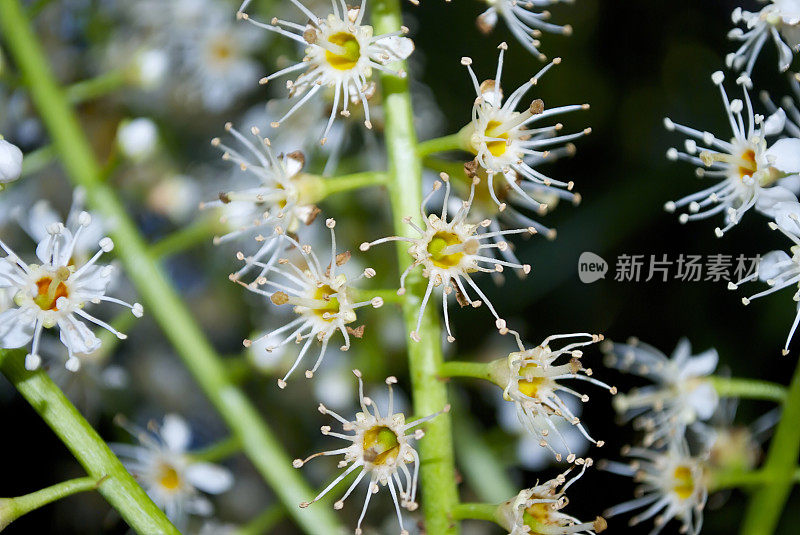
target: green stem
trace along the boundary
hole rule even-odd
[[[55,501],[78,493],[97,489],[103,480],[90,477],[83,477],[62,482],[29,494],[13,498],[0,499],[0,532],[12,522],[20,517]]]
[[[428,156],[422,160],[425,167],[438,172],[444,172],[454,178],[457,178],[463,181],[467,181],[467,176],[464,167],[464,161],[458,161],[448,160]]]
[[[388,180],[388,176],[386,172],[369,171],[331,177],[321,177],[321,182],[320,186],[321,190],[320,194],[322,199],[337,193],[350,191],[367,187],[382,185],[386,184]]]
[[[322,526],[333,533],[341,526],[332,511],[322,508],[301,509],[296,505],[314,494],[291,464],[291,459],[283,450],[276,436],[261,419],[257,409],[229,379],[224,365],[158,264],[151,260],[148,247],[114,191],[102,181],[101,171],[76,116],[56,82],[42,50],[25,18],[18,0],[0,0],[0,24],[6,43],[23,75],[41,117],[48,129],[69,176],[74,183],[85,187],[90,206],[106,219],[116,223],[111,234],[116,244],[116,253],[149,310],[192,374],[231,430],[241,441],[245,452],[264,479],[287,506],[288,511],[305,531],[311,534],[319,533]]]
[[[459,503],[452,510],[452,518],[460,520],[468,519],[483,520],[491,522],[496,522],[497,517],[496,517],[498,506],[497,504],[483,503]]]
[[[279,504],[268,508],[248,522],[248,523],[234,531],[233,535],[262,535],[268,532],[279,522],[284,518],[286,513],[285,508]]]
[[[794,483],[793,479],[800,450],[800,381],[800,366],[797,366],[784,403],[783,413],[769,448],[763,470],[771,476],[772,480],[753,493],[740,531],[744,535],[769,535],[774,532]]]
[[[449,361],[440,364],[438,375],[441,377],[467,377],[481,379],[491,381],[490,374],[490,368],[487,363],[477,362],[453,361]]]
[[[194,461],[201,462],[217,462],[225,459],[241,451],[241,444],[237,436],[231,436],[207,447],[197,451],[191,452],[190,456]]]
[[[732,397],[744,399],[755,399],[782,402],[786,399],[787,390],[784,386],[770,382],[750,379],[730,378],[711,376],[709,379],[720,397]]]
[[[385,303],[391,303],[398,304],[403,303],[405,297],[403,296],[397,295],[397,291],[393,289],[367,289],[355,288],[353,294],[353,298],[358,301],[366,301],[376,297],[382,298]]]
[[[22,176],[28,176],[38,172],[46,168],[49,164],[53,162],[57,154],[55,148],[51,145],[47,145],[30,152],[26,153],[24,157],[22,169]]]
[[[403,218],[410,215],[421,225],[419,210],[422,197],[421,184],[422,166],[416,151],[416,140],[408,79],[383,73],[382,80],[386,126],[385,135],[388,155],[391,199],[395,234],[404,235],[408,230]],[[425,518],[425,530],[430,535],[453,535],[458,533],[458,527],[450,520],[450,511],[459,502],[453,452],[452,419],[450,414],[443,414],[426,424],[426,437],[420,441],[422,506]],[[428,414],[441,410],[448,402],[446,384],[438,379],[438,370],[443,360],[441,345],[442,337],[435,306],[427,306],[419,333],[422,342],[410,342],[408,350],[414,407],[417,414]],[[377,35],[401,30],[402,22],[400,0],[377,0],[373,6],[372,18]],[[425,289],[425,283],[419,270],[415,270],[407,277],[407,289],[403,305],[403,314],[407,331],[415,328],[418,312]],[[399,270],[403,272],[411,261],[405,246],[397,244]]]
[[[98,490],[104,497],[120,514],[129,526],[140,534],[178,534],[178,532],[127,471],[106,444],[43,370],[32,372],[26,370],[24,364],[25,352],[21,350],[10,351],[0,350],[0,370],[73,454],[95,483],[105,477]],[[0,4],[11,3],[3,0]]]
[[[204,217],[187,226],[180,229],[166,236],[149,247],[149,252],[152,258],[159,259],[176,254],[189,249],[200,243],[212,241],[210,239],[219,227],[219,222],[213,217]]]
[[[126,85],[128,79],[124,70],[115,70],[100,75],[94,78],[89,79],[77,82],[65,88],[66,97],[70,104],[75,105],[83,103],[109,94]]]
[[[418,157],[424,157],[433,153],[457,150],[464,150],[461,141],[462,137],[460,133],[453,134],[425,141],[418,144],[416,150]]]

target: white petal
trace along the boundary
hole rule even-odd
[[[5,140],[0,139],[0,184],[13,182],[20,177],[22,170],[22,166],[23,154],[19,148]]]
[[[219,494],[228,490],[233,484],[233,476],[229,470],[223,467],[209,463],[200,462],[191,464],[186,468],[185,473],[186,479],[196,488],[210,494]]]
[[[73,353],[91,353],[95,351],[100,347],[101,343],[100,339],[96,337],[90,328],[83,322],[71,317],[67,317],[58,321],[60,332],[60,341]]]
[[[796,196],[800,193],[800,175],[796,174],[793,174],[786,177],[779,179],[776,183],[777,185],[790,191]]]
[[[689,358],[683,365],[680,372],[680,378],[684,379],[692,377],[701,377],[711,374],[715,369],[719,360],[717,351],[714,349],[710,349],[700,354]]]
[[[783,131],[786,120],[786,115],[784,110],[779,108],[776,112],[769,116],[764,123],[763,130],[764,135],[774,135]]]
[[[176,414],[166,414],[163,423],[160,433],[165,443],[169,449],[175,452],[184,452],[188,448],[191,437],[191,432],[189,426],[183,418]]]
[[[48,236],[47,229],[49,225],[60,221],[60,217],[53,209],[49,202],[45,200],[39,200],[30,208],[28,218],[26,230],[33,240],[38,243],[47,240]]]
[[[780,186],[775,185],[771,187],[763,189],[760,193],[755,206],[759,212],[770,217],[774,217],[776,213],[776,205],[788,202],[797,202],[797,197],[791,191]]]
[[[796,173],[800,172],[800,139],[794,138],[785,138],[777,141],[766,151],[765,156],[770,165],[786,173]]]
[[[0,313],[0,347],[8,349],[21,347],[31,341],[35,325],[35,317],[31,315],[26,314],[24,310],[16,308]]]
[[[773,279],[779,275],[785,268],[775,268],[776,264],[787,261],[790,259],[789,255],[783,251],[775,250],[764,255],[759,264],[758,269],[759,279],[762,281]]]
[[[66,252],[66,246],[72,241],[72,234],[68,229],[64,228],[60,234],[55,238],[57,241],[57,248],[59,253],[59,257],[52,260],[48,254],[50,239],[50,235],[49,235],[37,244],[36,255],[43,264],[50,264],[53,260],[53,265],[60,266],[64,266],[68,264],[70,258],[64,258],[62,254]]]
[[[377,60],[381,63],[387,63],[408,58],[414,49],[414,44],[412,40],[406,37],[398,36],[389,36],[377,40],[373,46],[380,47],[381,51],[380,56],[384,52],[390,56],[388,60],[382,57]]]
[[[675,365],[680,366],[691,356],[691,345],[688,339],[684,337],[680,339],[676,348],[673,352],[671,359]]]
[[[718,396],[716,391],[712,385],[708,384],[702,384],[688,394],[687,403],[692,406],[700,420],[708,420],[714,413],[718,404]]]
[[[191,513],[200,516],[210,516],[213,512],[213,506],[209,500],[202,496],[194,496],[187,501],[187,510]]]

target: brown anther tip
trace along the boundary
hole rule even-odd
[[[535,115],[543,113],[544,109],[544,104],[542,99],[536,99],[530,104],[529,111]]]

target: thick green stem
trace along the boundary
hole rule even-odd
[[[0,370],[74,455],[95,483],[105,478],[98,490],[104,497],[120,514],[129,526],[141,534],[175,534],[179,533],[131,476],[101,438],[43,370],[31,372],[24,367],[25,352],[21,350],[10,351],[0,350]]]
[[[225,367],[158,264],[152,260],[147,245],[112,188],[103,182],[101,170],[74,113],[56,82],[42,50],[26,20],[18,0],[0,0],[0,28],[22,74],[41,117],[48,129],[69,176],[74,183],[85,187],[89,205],[107,220],[115,222],[111,235],[116,242],[116,253],[152,315],[231,430],[241,441],[243,449],[264,479],[287,506],[288,511],[305,531],[312,534],[319,533],[321,528],[335,533],[341,526],[332,511],[322,508],[300,509],[297,504],[312,497],[314,493],[291,466],[291,459],[283,450],[275,435],[261,419],[255,407],[229,379]]]
[[[720,397],[729,397],[745,399],[755,399],[782,402],[786,399],[786,388],[778,384],[765,381],[747,379],[718,377],[712,376],[709,379]]]
[[[422,142],[417,145],[417,153],[420,158],[437,152],[441,152],[457,150],[464,150],[462,142],[462,135],[458,133],[453,134],[429,140]]]
[[[421,162],[416,152],[416,139],[408,80],[391,75],[382,75],[383,99],[386,118],[386,142],[389,162],[390,192],[395,233],[402,236],[409,231],[402,218],[410,216],[420,223],[419,209],[422,197],[421,184]],[[443,414],[426,424],[426,437],[420,441],[422,506],[425,518],[425,530],[430,535],[452,535],[458,533],[458,527],[451,521],[450,514],[458,499],[453,451],[452,422],[450,414]],[[429,414],[443,409],[448,402],[446,384],[438,379],[438,371],[443,359],[441,348],[442,337],[435,306],[428,305],[419,332],[421,342],[410,342],[408,350],[415,414]],[[373,22],[377,34],[396,32],[402,27],[400,0],[377,0],[373,6]],[[425,289],[425,282],[419,270],[415,270],[408,276],[403,311],[407,332],[415,328],[418,312]],[[403,245],[398,245],[399,270],[403,271],[412,262]]]
[[[769,535],[774,532],[794,483],[793,477],[800,452],[800,379],[800,366],[797,366],[785,400],[782,416],[770,445],[763,471],[770,475],[771,481],[754,492],[747,509],[740,533],[744,535]]]
[[[483,520],[496,523],[498,506],[497,504],[483,503],[460,503],[455,506],[452,511],[452,518],[460,520],[468,519]]]
[[[477,362],[455,361],[449,361],[441,364],[439,368],[439,377],[467,377],[487,380],[491,382],[490,373],[490,368],[487,363]]]
[[[90,477],[83,477],[62,482],[29,494],[13,498],[0,498],[0,531],[16,519],[37,509],[53,502],[81,492],[96,490],[103,480]]]

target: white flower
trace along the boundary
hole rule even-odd
[[[283,333],[290,332],[273,347],[267,347],[267,351],[271,351],[293,341],[298,344],[305,341],[295,362],[283,378],[278,380],[278,385],[283,389],[286,385],[286,380],[301,362],[315,340],[323,344],[313,368],[305,371],[306,378],[311,378],[323,360],[329,342],[336,332],[341,332],[345,343],[339,348],[344,352],[350,348],[350,335],[360,338],[364,331],[364,326],[353,328],[348,326],[357,320],[356,309],[370,305],[377,308],[383,305],[383,300],[378,297],[359,302],[354,299],[356,291],[351,285],[363,277],[372,278],[376,271],[367,267],[359,277],[349,281],[345,273],[337,273],[337,268],[345,265],[350,258],[350,252],[336,254],[335,221],[329,218],[325,224],[331,230],[331,256],[328,265],[322,264],[310,246],[301,244],[289,236],[282,234],[272,237],[273,240],[285,240],[300,252],[304,263],[297,265],[286,258],[280,259],[270,265],[248,259],[239,253],[238,258],[261,268],[261,275],[249,285],[239,281],[235,274],[231,274],[231,280],[258,294],[268,297],[274,305],[291,305],[297,317],[281,327],[265,334],[260,338],[271,338]],[[254,341],[244,340],[245,347],[249,347]]]
[[[655,529],[650,533],[656,533],[671,520],[676,519],[682,524],[679,532],[691,535],[699,535],[703,520],[702,513],[707,497],[707,490],[704,484],[703,464],[699,459],[690,456],[686,443],[682,436],[670,441],[667,448],[663,450],[624,447],[623,454],[634,459],[630,464],[614,462],[604,462],[601,468],[611,472],[633,478],[639,484],[635,493],[637,498],[612,507],[605,512],[605,516],[610,517],[637,509],[646,508],[643,512],[631,518],[629,524],[633,526],[654,517]]]
[[[235,137],[248,152],[250,157],[226,145],[218,138],[212,139],[212,145],[223,150],[223,160],[234,162],[240,169],[256,179],[257,183],[252,187],[220,193],[218,200],[201,204],[199,208],[220,207],[226,208],[222,220],[236,229],[213,240],[217,244],[239,237],[243,234],[261,231],[269,235],[280,225],[280,230],[295,233],[301,224],[310,224],[319,212],[314,204],[305,200],[309,195],[304,186],[304,175],[301,171],[305,162],[303,154],[298,151],[276,156],[270,145],[269,139],[260,137],[258,128],[252,127],[251,132],[258,144],[252,142],[227,123],[224,128]],[[281,241],[266,239],[261,235],[255,239],[261,244],[258,250],[235,275],[239,277],[248,271],[257,262],[264,260],[271,266],[281,253]]]
[[[574,517],[563,513],[562,509],[570,502],[565,492],[570,486],[583,476],[587,468],[593,464],[592,459],[576,459],[576,465],[582,465],[580,472],[567,481],[566,476],[573,470],[574,466],[552,479],[522,491],[514,498],[500,505],[497,514],[500,525],[509,531],[509,535],[535,535],[539,534],[556,535],[579,534],[592,535],[604,531],[607,526],[606,521],[599,516],[592,522],[582,522]]]
[[[590,377],[593,370],[584,368],[579,360],[583,353],[578,348],[599,342],[604,337],[585,333],[554,335],[547,338],[538,346],[526,351],[516,331],[509,331],[516,337],[520,352],[515,352],[490,364],[490,376],[492,381],[503,389],[504,400],[514,403],[520,422],[529,433],[538,439],[540,447],[551,449],[557,461],[561,461],[561,454],[549,443],[553,434],[559,442],[558,447],[568,452],[567,462],[573,462],[576,456],[571,450],[567,441],[558,428],[559,423],[566,422],[577,428],[585,439],[601,447],[604,442],[593,440],[579,420],[560,397],[564,392],[586,403],[589,397],[563,385],[560,381],[574,379],[586,381],[606,389],[615,394],[617,389]],[[552,349],[549,344],[556,340],[574,337],[578,339],[558,349]],[[569,361],[560,365],[554,362],[563,356],[569,357]]]
[[[449,410],[449,404],[441,411],[408,423],[403,414],[394,412],[393,386],[397,381],[395,377],[386,378],[389,394],[387,413],[383,416],[373,400],[364,396],[362,376],[358,370],[352,370],[359,382],[359,401],[362,411],[356,414],[355,420],[349,421],[320,403],[319,410],[322,414],[329,414],[342,424],[343,430],[354,434],[350,435],[333,432],[329,425],[320,428],[323,435],[336,437],[352,443],[348,446],[314,454],[305,459],[295,459],[292,465],[298,469],[310,460],[320,456],[343,455],[343,459],[338,464],[339,469],[350,466],[311,501],[301,503],[300,507],[304,508],[319,500],[349,475],[360,468],[359,474],[342,497],[334,503],[334,509],[342,509],[346,499],[365,476],[369,475],[369,483],[363,508],[355,531],[356,535],[362,534],[361,525],[372,495],[378,492],[380,486],[389,488],[403,535],[409,535],[403,526],[401,507],[411,511],[417,510],[416,495],[420,461],[418,454],[411,444],[411,439],[418,440],[425,434],[422,430],[407,432]],[[408,464],[413,464],[413,474],[409,469]]]
[[[627,419],[632,419],[635,426],[646,431],[645,445],[649,446],[660,439],[668,438],[673,435],[682,436],[685,428],[698,422],[708,420],[715,412],[719,399],[715,389],[706,377],[714,372],[718,362],[718,353],[712,348],[698,355],[692,355],[690,342],[682,338],[670,358],[657,349],[632,338],[625,344],[606,342],[602,348],[606,355],[605,365],[652,380],[655,384],[632,390],[626,394],[619,393],[613,400],[614,408]]]
[[[474,197],[475,185],[481,181],[475,176],[471,185],[469,199],[463,202],[454,216],[448,220],[448,208],[450,201],[450,181],[446,174],[442,172],[441,177],[445,183],[446,191],[441,214],[425,214],[425,206],[435,192],[441,188],[441,182],[436,181],[431,191],[422,201],[420,212],[425,228],[420,228],[408,216],[403,220],[419,234],[418,238],[392,236],[361,244],[360,249],[364,252],[374,245],[391,241],[405,241],[411,244],[407,252],[414,260],[401,275],[398,295],[405,294],[405,280],[411,270],[421,265],[423,269],[422,275],[429,280],[424,297],[420,305],[416,327],[410,334],[411,340],[420,341],[419,333],[424,311],[434,288],[442,286],[442,305],[448,342],[454,342],[449,322],[448,296],[454,292],[459,305],[477,307],[481,305],[481,301],[472,299],[462,281],[466,281],[480,298],[486,303],[496,320],[496,327],[502,331],[506,331],[506,323],[498,315],[494,307],[470,276],[470,273],[481,272],[491,273],[500,272],[506,267],[518,269],[526,274],[530,272],[530,266],[526,264],[515,264],[483,254],[488,249],[503,249],[509,246],[504,242],[482,243],[495,237],[516,234],[536,234],[535,228],[507,230],[492,232],[478,232],[481,227],[485,228],[492,224],[488,218],[476,224],[468,223],[467,219]],[[480,264],[488,264],[490,268]]]
[[[135,119],[123,122],[119,127],[117,133],[117,142],[122,154],[126,157],[136,161],[140,161],[152,155],[156,148],[158,143],[158,132],[157,127],[151,119],[141,117]]]
[[[750,296],[742,298],[743,304],[748,305],[751,300],[770,294],[788,287],[797,286],[800,281],[800,204],[795,201],[776,204],[776,215],[775,222],[770,222],[770,228],[780,231],[794,243],[790,248],[791,256],[785,252],[777,250],[767,253],[760,261],[757,269],[754,273],[735,283],[728,283],[728,289],[736,290],[740,284],[757,279],[767,283],[770,288]],[[788,346],[800,322],[800,304],[797,304],[797,313],[782,351],[784,355],[788,354]],[[793,295],[793,301],[800,303],[800,288]]]
[[[551,13],[540,9],[559,3],[566,2],[570,3],[574,0],[485,0],[490,7],[477,18],[477,25],[481,32],[487,34],[493,30],[498,20],[498,15],[503,17],[509,29],[519,42],[543,61],[547,57],[538,50],[540,43],[538,38],[543,31],[556,34],[571,35],[573,28],[569,25],[558,25],[548,22]]]
[[[780,106],[776,105],[771,99],[768,91],[761,91],[760,98],[762,102],[770,114],[780,113],[780,109],[787,116],[784,127],[787,134],[793,138],[800,138],[800,110],[795,103],[795,100],[788,96],[783,97],[780,102]],[[797,74],[791,74],[787,77],[795,99],[800,99],[800,82]],[[796,192],[800,187],[800,183],[794,188],[789,188]]]
[[[793,54],[800,44],[800,2],[796,0],[772,0],[758,12],[750,12],[738,7],[732,12],[732,21],[737,25],[742,24],[746,26],[744,30],[738,27],[731,30],[727,36],[731,39],[742,42],[740,48],[726,56],[726,64],[730,67],[739,70],[744,66],[744,71],[749,74],[752,70],[756,60],[766,42],[770,37],[775,42],[778,52],[778,66],[781,71],[786,71],[789,67],[793,58]]]
[[[139,481],[155,504],[164,510],[170,520],[183,530],[189,513],[208,517],[213,511],[213,505],[199,491],[211,494],[221,494],[233,486],[233,476],[226,468],[213,464],[194,460],[188,451],[191,441],[191,431],[186,422],[179,415],[167,414],[160,429],[151,421],[146,430],[133,426],[118,418],[118,423],[124,426],[142,445],[134,446],[126,444],[111,444],[112,449],[117,453],[130,473]]]
[[[668,150],[667,157],[672,160],[682,160],[697,165],[697,176],[721,180],[718,184],[673,202],[665,203],[665,209],[670,212],[688,205],[688,213],[681,214],[679,221],[685,223],[691,220],[702,219],[724,212],[726,227],[714,229],[718,238],[739,222],[743,214],[753,207],[767,215],[771,215],[775,204],[782,201],[797,200],[793,192],[775,182],[800,172],[800,159],[792,155],[800,149],[800,139],[782,139],[769,146],[764,137],[782,132],[785,121],[785,114],[781,109],[765,120],[763,116],[754,114],[748,91],[751,83],[747,75],[741,75],[737,80],[744,93],[744,101],[737,99],[730,102],[723,86],[724,75],[718,70],[712,76],[712,80],[720,89],[727,116],[733,132],[733,138],[729,141],[718,138],[712,134],[677,124],[667,118],[664,122],[667,129],[678,131],[702,142],[707,148],[700,148],[693,138],[685,141],[686,152],[679,152],[675,147]]]
[[[589,109],[589,104],[563,106],[545,110],[543,100],[535,99],[522,113],[515,110],[525,95],[552,66],[562,61],[557,58],[509,95],[505,102],[501,86],[503,58],[507,45],[503,43],[499,46],[500,50],[495,80],[489,79],[480,84],[471,66],[472,59],[462,58],[462,64],[467,66],[477,97],[473,106],[471,123],[460,131],[466,149],[476,155],[474,162],[466,167],[469,173],[478,173],[481,169],[487,176],[487,191],[502,213],[508,205],[499,198],[509,196],[524,203],[526,207],[542,214],[546,212],[548,206],[541,202],[542,197],[549,195],[579,202],[580,197],[571,191],[574,183],[552,179],[535,169],[535,165],[549,158],[551,150],[558,152],[568,150],[567,143],[591,132],[588,128],[577,134],[557,135],[563,126],[559,124],[538,127],[538,122],[571,111]],[[513,209],[509,209],[517,219],[528,222],[540,232],[549,233],[550,229],[524,216]],[[504,179],[500,184],[495,183],[496,174]]]
[[[96,265],[97,261],[103,254],[112,250],[114,245],[111,239],[106,237],[99,241],[100,250],[84,264],[79,267],[72,263],[73,253],[82,233],[91,223],[91,216],[84,211],[79,215],[75,232],[66,229],[60,222],[48,226],[48,237],[39,243],[36,254],[41,264],[26,264],[1,240],[0,246],[8,255],[0,261],[0,288],[14,294],[15,307],[0,314],[0,348],[19,348],[33,341],[25,362],[27,369],[35,369],[40,365],[39,344],[43,329],[59,328],[61,341],[68,350],[67,368],[74,372],[81,365],[76,353],[90,353],[99,348],[101,342],[82,320],[86,320],[108,330],[121,339],[127,337],[111,326],[86,312],[84,308],[88,303],[111,302],[131,308],[134,315],[140,317],[143,311],[140,303],[130,304],[106,295],[106,289],[112,277],[113,267],[109,265]]]
[[[22,165],[23,155],[21,150],[16,146],[5,140],[0,135],[0,185],[16,181],[20,177],[22,170]]]
[[[286,83],[292,97],[298,96],[298,100],[286,114],[271,125],[276,127],[294,113],[323,88],[333,88],[335,92],[330,116],[322,137],[323,145],[337,113],[347,117],[350,103],[356,104],[360,101],[363,106],[367,128],[371,128],[368,100],[375,90],[374,82],[370,81],[373,69],[403,77],[406,72],[390,69],[387,65],[407,58],[414,49],[413,41],[401,35],[407,33],[407,29],[388,34],[373,36],[373,27],[362,23],[366,0],[362,0],[360,7],[345,9],[344,3],[332,2],[333,13],[324,18],[318,17],[297,0],[291,2],[309,19],[305,25],[273,18],[270,25],[256,21],[243,11],[251,1],[245,0],[240,8],[238,16],[261,28],[277,33],[306,46],[304,60],[261,79],[260,83],[265,84],[277,77],[300,70],[306,70],[295,81]]]

